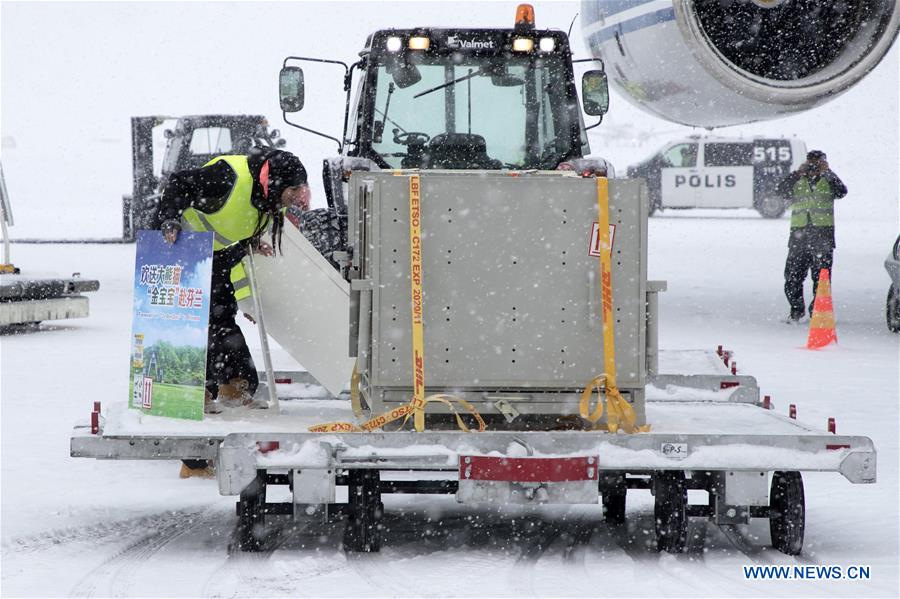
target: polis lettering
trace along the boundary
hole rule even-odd
[[[675,175],[675,187],[677,188],[686,185],[690,187],[698,188],[702,187],[707,188],[731,188],[736,186],[736,175],[705,175],[702,177],[699,175]]]

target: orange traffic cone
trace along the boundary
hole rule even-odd
[[[824,268],[820,270],[817,288],[809,330],[807,349],[819,349],[837,341],[835,326],[835,319],[831,294],[830,275],[828,269]]]

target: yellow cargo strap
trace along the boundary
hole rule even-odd
[[[615,433],[621,428],[625,433],[646,432],[650,430],[650,425],[636,426],[636,415],[631,405],[623,398],[616,385],[616,371],[613,308],[612,304],[611,245],[609,234],[609,193],[608,178],[597,177],[598,216],[600,243],[600,274],[604,367],[605,373],[591,380],[582,393],[579,409],[581,417],[592,423],[595,429],[604,426],[598,422],[603,415],[602,395],[605,395],[607,417],[605,426],[608,431]],[[595,388],[598,395],[597,405],[593,411],[590,410],[590,400]]]
[[[419,432],[424,430],[425,383],[424,360],[424,341],[422,280],[423,276],[421,238],[421,191],[419,175],[410,175],[409,180],[409,202],[411,297],[412,362],[413,374],[413,396],[411,401],[415,429]]]
[[[459,428],[465,432],[471,431],[454,405],[458,403],[476,419],[479,432],[486,430],[486,424],[474,406],[463,398],[446,394],[438,394],[425,397],[424,350],[424,302],[422,286],[423,274],[421,239],[421,191],[419,175],[410,175],[409,182],[410,258],[413,387],[413,396],[410,403],[370,419],[359,425],[345,422],[333,422],[309,427],[310,432],[362,432],[380,428],[398,419],[404,418],[397,430],[402,429],[412,414],[415,431],[420,432],[425,431],[425,405],[436,402],[447,405],[455,417]],[[355,366],[351,381],[351,406],[359,419],[363,413],[359,397],[359,375]]]

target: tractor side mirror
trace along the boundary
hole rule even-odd
[[[592,70],[584,73],[582,80],[582,99],[585,113],[591,116],[602,116],[608,111],[609,105],[609,94],[607,77],[605,72],[601,70]]]
[[[281,109],[285,112],[298,112],[304,107],[304,80],[302,68],[296,67],[283,67],[280,72],[279,77],[279,85],[280,103]]]

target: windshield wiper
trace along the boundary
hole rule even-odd
[[[449,81],[414,95],[413,98],[417,98],[445,88],[467,80],[479,75],[486,74],[487,72],[483,67],[475,71],[454,80]]]

